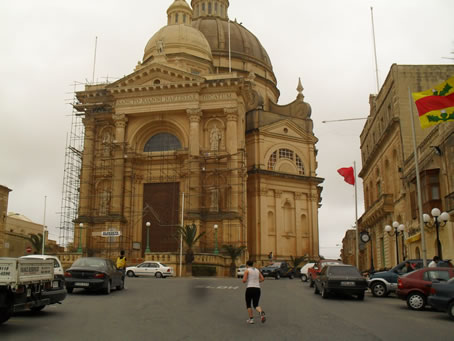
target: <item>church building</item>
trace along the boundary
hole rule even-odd
[[[77,92],[76,110],[82,115],[85,131],[80,180],[79,212],[74,227],[74,243],[77,248],[79,241],[84,254],[100,256],[125,250],[129,258],[143,258],[146,253],[179,253],[180,244],[176,235],[178,226],[196,224],[199,233],[205,232],[194,251],[212,255],[218,246],[227,245],[248,247],[242,259],[250,258],[263,263],[271,252],[274,258],[282,260],[300,256],[319,257],[318,209],[321,204],[322,178],[317,176],[317,152],[310,105],[304,101],[302,84],[295,75],[295,101],[285,105],[277,105],[280,94],[270,58],[258,38],[238,22],[228,20],[229,0],[192,0],[190,5],[184,0],[169,0],[166,25],[153,35],[146,45],[143,57],[132,73],[113,83],[85,86],[84,91]]]

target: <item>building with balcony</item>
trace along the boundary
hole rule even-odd
[[[365,212],[359,220],[360,231],[368,231],[372,239],[360,253],[360,269],[369,270],[373,263],[376,270],[393,267],[399,260],[423,257],[420,233],[419,214],[416,197],[416,180],[414,150],[410,111],[410,102],[413,107],[413,114],[415,122],[416,141],[419,159],[423,213],[430,213],[432,208],[437,207],[451,214],[451,220],[439,232],[445,258],[454,258],[454,234],[452,221],[454,214],[453,196],[454,188],[454,122],[446,122],[423,130],[419,124],[418,114],[413,101],[409,99],[409,88],[413,93],[426,90],[445,81],[454,74],[454,65],[401,65],[393,64],[378,95],[370,95],[370,113],[360,137],[362,161],[362,168],[359,175],[363,180]],[[434,229],[425,229],[427,257],[432,258],[436,253],[436,235]],[[384,231],[386,225],[390,225],[395,221],[405,225],[404,233],[397,235],[391,235]]]

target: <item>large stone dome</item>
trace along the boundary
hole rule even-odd
[[[236,57],[258,63],[265,67],[272,72],[272,66],[271,61],[266,51],[256,36],[239,23],[235,22],[230,22],[230,41],[232,58]],[[229,56],[229,52],[228,21],[217,17],[206,17],[193,18],[193,26],[202,32],[207,39],[212,51],[213,55]]]
[[[150,39],[145,48],[143,61],[144,63],[158,56],[162,55],[185,54],[197,57],[206,61],[212,62],[212,58],[211,49],[209,44],[203,33],[191,26],[193,13],[192,10],[185,0],[174,0],[167,11],[168,21],[168,25],[162,28]]]
[[[182,24],[177,25],[170,25],[162,28],[150,39],[145,48],[143,62],[147,62],[151,58],[161,54],[165,52],[166,55],[181,53],[185,53],[211,62],[212,60],[211,48],[205,36],[198,30],[190,26]],[[163,48],[163,52],[159,50]]]

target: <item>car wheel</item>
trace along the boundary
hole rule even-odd
[[[327,297],[328,299],[328,292],[323,286],[321,293],[322,298],[326,299]]]
[[[371,289],[373,296],[378,297],[384,297],[388,295],[386,287],[383,283],[380,282],[377,282],[372,285]]]
[[[127,276],[130,277],[135,277],[135,273],[132,271],[130,269],[127,273]]]
[[[314,287],[314,282],[312,278],[310,278],[309,281],[309,285],[310,287]]]
[[[424,307],[426,303],[426,298],[423,294],[419,293],[410,293],[407,297],[407,305],[410,309],[419,311],[424,309]]]
[[[361,301],[364,300],[365,295],[364,291],[363,293],[357,295],[357,299]]]
[[[104,292],[107,296],[108,295],[111,293],[111,283],[109,279],[107,282],[107,285],[105,289],[104,288]]]
[[[280,277],[280,273],[276,273],[275,278],[277,280],[279,280],[281,276]]]
[[[155,277],[158,278],[162,278],[162,273],[158,272],[156,272]]]
[[[39,306],[30,308],[30,310],[34,313],[40,312],[43,308],[44,310],[45,305],[41,305],[43,306]]]
[[[121,285],[116,286],[116,289],[119,290],[123,290],[124,288],[124,278],[122,278],[120,284]]]
[[[67,293],[72,294],[74,289],[73,287],[68,287],[66,288],[67,292]]]
[[[294,277],[293,273],[292,275],[291,273],[289,276],[289,279],[293,279]]]
[[[303,274],[302,276],[301,274],[301,278],[302,282],[307,282],[307,275]]]
[[[12,313],[10,308],[8,307],[1,307],[0,310],[0,324],[7,321],[11,316]]]
[[[319,294],[320,293],[319,290],[315,284],[314,286],[314,294]]]
[[[448,311],[448,315],[452,321],[453,319],[454,321],[454,302],[452,302],[449,304]]]

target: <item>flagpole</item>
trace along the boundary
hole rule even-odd
[[[413,111],[413,104],[410,87],[408,87],[409,99],[410,112],[411,118],[412,130],[414,150],[415,168],[417,184],[416,193],[417,191],[418,205],[419,209],[420,227],[421,240],[423,256],[423,266],[426,267],[427,265],[427,253],[425,240],[425,236],[423,216],[422,204],[420,180],[419,166],[419,162],[417,150],[416,134],[415,127]]]
[[[355,214],[356,234],[356,265],[359,270],[359,232],[358,219],[357,190],[357,186],[356,167],[356,161],[354,161],[354,177],[355,197]]]

